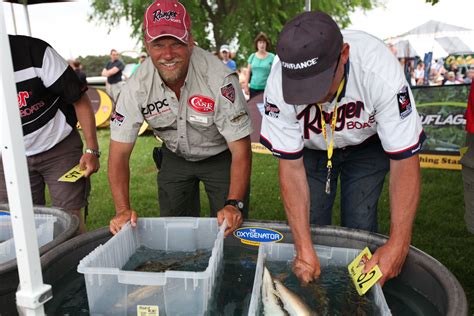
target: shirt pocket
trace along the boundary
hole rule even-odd
[[[190,110],[187,115],[187,121],[191,126],[197,130],[201,131],[205,131],[209,130],[210,127],[214,125],[214,115],[213,113],[209,114],[206,114],[198,113],[194,111]]]
[[[176,115],[170,111],[169,113],[163,113],[146,118],[146,120],[148,123],[154,130],[159,131],[164,131],[169,130],[176,129]]]

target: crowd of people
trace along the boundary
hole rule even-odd
[[[109,61],[101,73],[107,78],[107,89],[115,103],[110,122],[111,131],[108,164],[108,174],[116,215],[110,220],[110,231],[115,234],[128,222],[136,226],[139,210],[135,210],[130,201],[130,158],[142,123],[146,121],[163,143],[152,152],[157,169],[158,197],[161,216],[200,216],[199,183],[203,183],[210,202],[210,215],[227,224],[226,236],[238,228],[249,214],[251,159],[250,135],[252,130],[245,94],[251,97],[264,93],[265,110],[262,116],[261,143],[269,149],[278,160],[281,195],[297,252],[293,265],[294,272],[303,283],[311,282],[321,273],[319,260],[312,243],[310,225],[330,225],[339,180],[341,189],[341,226],[378,232],[377,207],[386,175],[390,172],[391,230],[387,243],[378,248],[366,266],[366,272],[377,264],[383,273],[381,284],[400,273],[411,242],[412,228],[420,195],[420,168],[418,155],[425,136],[409,83],[424,83],[424,64],[419,62],[413,70],[413,81],[408,80],[399,62],[382,42],[363,32],[341,30],[329,15],[316,11],[302,13],[287,22],[280,33],[274,54],[270,52],[271,44],[266,33],[259,33],[254,40],[255,52],[249,56],[240,76],[228,45],[222,45],[219,50],[220,60],[194,43],[189,13],[177,0],[157,0],[145,10],[143,25],[146,54],[141,55],[140,65],[126,82],[122,81],[123,64],[115,50],[111,51]],[[53,205],[77,214],[86,206],[90,186],[88,177],[99,169],[99,151],[91,105],[86,93],[87,87],[80,78],[80,65],[69,65],[46,43],[38,39],[10,36],[15,72],[37,67],[44,70],[28,78],[17,76],[17,89],[34,203],[44,205],[44,188],[48,185]],[[79,162],[87,177],[75,183],[58,183],[59,176]],[[445,85],[457,80],[461,71],[446,70],[438,60],[430,69],[433,79],[443,75]],[[77,119],[81,124],[86,145],[84,152],[76,126]],[[0,181],[0,202],[6,202],[5,181]],[[463,79],[472,78],[472,68]],[[29,50],[31,54],[17,54]]]
[[[448,67],[445,66],[445,62],[443,58],[434,59],[430,65],[426,65],[419,57],[415,58],[400,58],[399,60],[406,77],[411,86],[436,86],[443,85],[466,84],[470,84],[474,78],[474,64],[468,65],[464,65],[460,67],[456,61],[451,62]]]

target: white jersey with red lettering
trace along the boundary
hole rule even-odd
[[[345,85],[338,100],[322,104],[323,114],[327,126],[329,126],[337,102],[337,120],[334,136],[334,148],[342,148],[358,145],[378,136],[385,151],[392,159],[403,159],[418,153],[425,136],[412,94],[404,75],[401,65],[381,40],[361,31],[343,31],[344,42],[350,45],[349,58],[345,66]],[[327,145],[322,133],[321,112],[317,104],[292,105],[285,103],[282,92],[281,62],[276,56],[265,90],[265,112],[263,116],[260,141],[278,157],[286,159],[296,159],[302,156],[303,147],[319,150],[327,150]]]

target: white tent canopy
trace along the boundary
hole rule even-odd
[[[52,297],[51,286],[43,284],[37,238],[33,214],[33,208],[22,133],[20,116],[18,111],[16,91],[10,48],[4,19],[3,6],[0,6],[0,128],[0,142],[2,159],[7,187],[13,232],[15,243],[17,263],[19,273],[20,289],[16,294],[17,304],[22,311],[22,315],[44,315],[43,304]]]
[[[401,35],[387,39],[386,42],[394,45],[397,49],[397,58],[419,56],[423,58],[425,53],[432,52],[434,58],[445,57],[451,54],[458,53],[470,53],[474,52],[474,31],[466,28],[431,20]]]

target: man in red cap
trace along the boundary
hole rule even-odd
[[[330,16],[322,12],[305,12],[287,23],[280,34],[277,46],[278,59],[274,61],[265,92],[265,114],[262,121],[261,142],[279,158],[279,172],[282,195],[288,220],[291,227],[297,252],[293,268],[296,275],[305,283],[320,275],[320,265],[311,240],[309,224],[331,225],[333,203],[336,195],[338,179],[341,184],[341,226],[377,232],[377,205],[386,174],[390,170],[391,229],[389,241],[377,250],[367,264],[366,270],[378,263],[383,274],[382,283],[399,274],[409,249],[413,223],[420,194],[420,175],[418,153],[425,137],[410,89],[397,60],[383,42],[363,32],[353,31],[342,32]]]
[[[150,5],[145,12],[143,27],[146,47],[149,57],[137,70],[121,91],[111,121],[111,136],[109,160],[109,179],[117,215],[110,221],[110,231],[115,234],[129,220],[135,226],[137,215],[130,205],[129,192],[129,159],[141,125],[144,119],[163,142],[162,149],[155,149],[154,156],[158,169],[158,194],[161,216],[200,216],[199,183],[203,182],[209,199],[211,216],[217,216],[219,224],[226,218],[228,227],[227,235],[239,227],[248,210],[248,189],[251,164],[250,135],[252,130],[244,96],[241,91],[237,75],[212,54],[194,46],[191,33],[191,21],[183,5],[177,1],[161,0]]]

